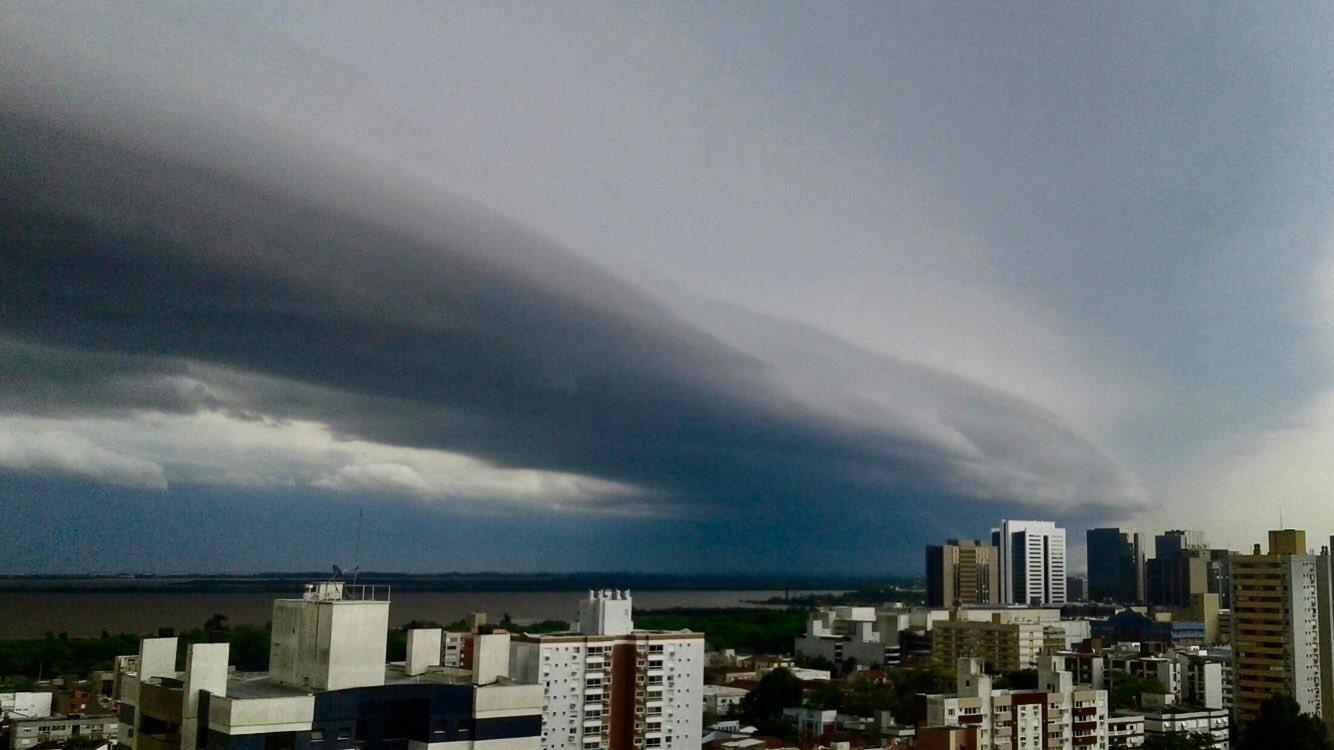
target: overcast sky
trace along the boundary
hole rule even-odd
[[[1282,518],[1322,541],[1334,530],[1334,10],[1328,3],[1003,4],[570,3],[8,5],[0,9],[0,500],[0,571],[274,570],[350,561],[358,509],[367,510],[363,566],[385,570],[918,571],[923,543],[984,534],[1002,517],[1055,519],[1069,527],[1079,570],[1084,527],[1201,528],[1213,543],[1245,549]]]

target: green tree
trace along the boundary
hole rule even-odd
[[[996,677],[993,682],[993,687],[997,689],[1032,690],[1036,689],[1038,685],[1038,673],[1036,669],[1025,669],[1006,673]]]
[[[776,721],[781,719],[783,709],[801,705],[803,692],[801,681],[786,669],[780,668],[771,671],[762,678],[756,688],[743,698],[741,704],[741,712],[744,719],[764,731]]]
[[[799,656],[797,660],[798,665],[806,668],[829,671],[832,675],[836,670],[836,666],[831,660],[826,657],[822,656],[807,657]]]
[[[892,700],[887,708],[891,711],[898,722],[910,724],[914,721],[917,708],[916,695],[923,693],[929,694],[953,692],[956,686],[956,677],[953,671],[937,663],[933,663],[917,668],[901,668],[889,670],[885,679],[891,689]]]
[[[1239,750],[1271,750],[1278,746],[1288,750],[1332,750],[1322,721],[1314,715],[1301,713],[1299,705],[1291,697],[1284,694],[1275,694],[1266,699],[1261,705],[1258,715],[1243,729]]]
[[[1111,672],[1108,678],[1111,688],[1109,692],[1109,710],[1115,710],[1140,707],[1141,697],[1144,693],[1168,693],[1167,688],[1158,680],[1151,678],[1140,678],[1123,671],[1116,670]]]
[[[849,680],[844,691],[842,711],[859,716],[874,716],[876,712],[886,710],[893,711],[898,702],[893,686],[889,684],[881,684],[863,675],[856,675]]]
[[[838,711],[844,710],[844,690],[836,683],[831,682],[820,686],[811,691],[805,702],[810,707],[825,710],[832,709]]]

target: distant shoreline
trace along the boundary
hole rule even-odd
[[[913,579],[900,577],[783,575],[680,575],[613,572],[587,572],[563,574],[519,574],[477,573],[412,574],[368,572],[357,575],[357,583],[389,586],[400,592],[549,592],[612,588],[648,591],[720,591],[737,590],[770,591],[827,589],[832,592],[881,587],[891,584],[917,584]],[[233,575],[64,575],[0,576],[0,591],[31,593],[268,593],[291,592],[307,582],[330,579],[329,572],[300,572]]]

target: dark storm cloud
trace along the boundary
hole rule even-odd
[[[457,202],[433,205],[430,219],[401,224],[368,219],[364,206],[335,207],[195,163],[175,162],[11,116],[0,127],[0,334],[0,406],[11,413],[66,416],[122,410],[205,411],[322,420],[341,434],[389,444],[457,451],[505,465],[583,474],[638,486],[670,504],[816,509],[897,506],[894,498],[959,497],[1062,505],[1137,503],[1114,465],[1050,414],[1005,394],[935,371],[866,355],[829,337],[772,321],[730,342],[688,324],[650,296],[512,223]],[[813,364],[824,384],[806,393],[807,372],[788,378],[775,366],[771,344]],[[852,397],[866,387],[896,395],[889,403]],[[368,191],[367,204],[392,202]]]

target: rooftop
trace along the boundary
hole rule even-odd
[[[227,698],[250,699],[296,697],[316,694],[325,691],[281,685],[270,681],[269,672],[233,672],[228,676]],[[404,663],[396,662],[385,665],[385,685],[420,683],[472,685],[472,670],[436,666],[431,667],[422,675],[407,675]],[[497,684],[517,684],[507,678],[498,679]]]

